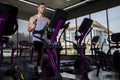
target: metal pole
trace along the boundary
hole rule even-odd
[[[110,32],[109,23],[108,13],[108,9],[106,9],[106,15],[107,23],[108,35],[108,39],[110,39],[109,34],[110,36]],[[109,49],[110,47],[110,42],[108,40],[109,44]]]
[[[65,55],[67,55],[67,44],[65,40]],[[65,39],[66,37],[66,29],[64,33]]]
[[[75,18],[75,22],[76,28],[76,30],[78,26],[77,25],[77,18]]]
[[[77,23],[77,18],[75,18],[75,27],[77,32],[78,24],[77,26],[78,21]]]
[[[92,32],[91,30],[90,35],[91,43],[91,47],[92,49],[92,35],[93,37]],[[91,56],[93,60],[93,51],[94,50],[91,50],[91,54],[92,56]],[[91,19],[91,14],[89,14],[89,18]]]

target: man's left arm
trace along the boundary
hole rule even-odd
[[[50,24],[50,19],[46,18],[47,22],[47,24]]]

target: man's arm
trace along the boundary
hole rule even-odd
[[[35,19],[33,15],[32,17],[30,17],[28,25],[28,31],[31,32],[35,27]]]
[[[47,22],[47,24],[50,24],[50,19],[46,18]]]

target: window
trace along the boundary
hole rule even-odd
[[[101,11],[94,13],[91,14],[91,19],[95,20],[95,22],[96,20],[99,25],[100,26],[94,26],[93,30],[92,31],[92,36],[99,36],[100,37],[99,40],[98,45],[99,43],[100,47],[103,47],[102,44],[105,40],[107,41],[108,35],[108,28],[107,23],[106,10],[102,10],[104,11]],[[103,51],[106,52],[108,51],[108,45],[109,47],[108,42],[106,42],[104,45],[105,50]],[[106,35],[107,35],[107,36],[106,37]]]
[[[28,27],[28,21],[23,20],[19,19],[18,22],[19,27],[18,32],[18,41],[25,40],[29,41],[29,33],[27,29]]]
[[[72,20],[65,21],[67,22],[65,23],[70,22],[70,24],[68,28],[67,30],[66,28],[65,35],[65,39],[69,41],[72,41],[74,42],[75,41],[74,36],[73,34],[75,33],[75,26],[76,28],[75,23],[75,19],[70,19]],[[73,48],[73,44],[69,42],[63,40],[63,39],[61,40],[62,42],[61,43],[64,49],[61,51],[61,54],[70,55],[74,55],[75,53]],[[74,41],[73,41],[73,40],[74,40]]]
[[[98,21],[99,23],[103,25],[107,28],[107,22],[106,15],[106,11],[104,10],[102,11],[101,11],[94,13],[91,14],[91,19]]]
[[[109,26],[110,30],[113,30],[111,31],[115,33],[116,32],[120,32],[120,6],[116,6],[118,7],[115,7],[108,9],[108,13],[109,21]]]

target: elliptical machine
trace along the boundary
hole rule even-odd
[[[52,17],[51,22],[48,26],[43,29],[45,30],[39,31],[35,31],[31,34],[35,37],[39,39],[45,43],[45,46],[43,47],[45,54],[46,52],[47,58],[46,57],[43,61],[42,69],[43,73],[45,73],[48,79],[49,80],[62,80],[62,78],[60,74],[59,65],[59,60],[60,54],[59,56],[61,49],[62,51],[62,47],[60,43],[60,39],[57,42],[57,38],[56,40],[59,30],[65,27],[64,26],[66,20],[68,16],[68,13],[63,10],[59,9],[56,9],[56,10]],[[34,73],[34,71],[32,72],[30,72],[28,65],[28,64],[25,60],[21,60],[19,61],[18,59],[18,63],[16,60],[13,64],[14,64],[12,68],[12,70],[10,70],[12,73],[12,77],[13,75],[14,80],[19,80],[17,79],[24,80],[34,80],[32,75],[30,75]],[[40,37],[35,36],[35,34],[42,34],[43,31],[47,31],[47,37],[49,40],[49,42]],[[37,79],[40,80],[42,79]],[[61,37],[60,35],[59,39],[60,37]]]
[[[73,44],[73,48],[77,51],[78,55],[78,56],[74,63],[74,70],[69,70],[73,72],[70,73],[77,74],[81,75],[79,74],[83,75],[83,76],[81,80],[89,80],[87,74],[91,69],[91,66],[84,53],[84,49],[82,47],[82,42],[83,40],[92,29],[91,25],[93,24],[93,20],[89,19],[90,18],[85,18],[82,23],[78,30],[75,31],[75,39],[77,42],[78,43],[74,43],[73,41],[66,40],[64,36],[64,40],[67,42],[69,42]]]
[[[43,48],[48,58],[48,59],[45,60],[47,61],[43,61],[43,71],[47,76],[49,80],[62,80],[62,78],[60,74],[59,61],[59,56],[61,55],[59,55],[62,48],[60,41],[60,39],[57,41],[56,38],[60,29],[65,27],[64,26],[66,20],[68,16],[68,13],[63,10],[59,9],[56,9],[55,13],[54,13],[52,18],[51,21],[50,25],[48,25],[46,29],[47,31],[47,35],[50,42],[49,44],[46,40],[45,40],[40,37],[35,36],[34,34],[40,34],[43,32],[37,31],[33,32],[33,36],[39,39],[45,43],[45,46]],[[60,37],[61,37],[60,35],[59,39]]]
[[[8,4],[2,3],[0,3],[0,78],[3,80],[4,80],[4,75],[3,77],[4,73],[5,71],[6,73],[7,67],[7,66],[11,66],[8,64],[4,66],[1,64],[4,64],[3,60],[4,58],[3,54],[5,53],[3,53],[4,45],[8,46],[7,45],[9,42],[9,37],[6,37],[12,35],[17,31],[18,27],[17,19],[16,16],[17,18],[18,8],[16,7]]]
[[[118,49],[120,48],[119,44],[120,38],[120,33],[114,33],[108,36],[108,42],[111,44],[109,50],[106,52],[108,53],[106,53],[102,51],[96,51],[97,54],[99,54],[100,58],[99,64],[97,68],[97,73],[96,74],[98,77],[99,73],[101,67],[103,71],[112,71],[116,73],[118,73],[119,76],[118,76],[120,80],[120,62],[119,64],[120,58],[120,53]],[[113,51],[112,53],[112,49],[115,49],[114,53]]]

